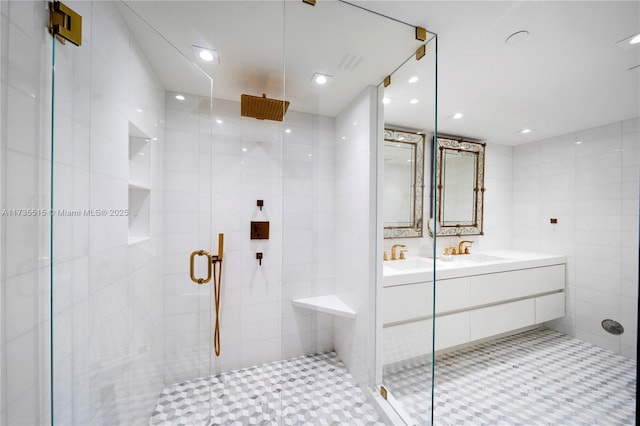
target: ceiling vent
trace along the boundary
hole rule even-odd
[[[284,116],[286,113],[290,103],[289,101],[284,101],[275,99],[267,98],[265,93],[260,97],[243,94],[241,96],[241,115],[245,117],[250,117],[263,120],[283,121]]]
[[[337,69],[345,71],[352,72],[359,66],[363,59],[363,57],[361,56],[350,54],[345,54],[338,64]]]

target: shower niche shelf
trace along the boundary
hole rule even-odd
[[[331,294],[329,295],[319,296],[292,300],[292,305],[303,308],[349,318],[356,318],[356,312],[349,307],[335,294]]]
[[[151,188],[151,138],[130,122],[129,124],[129,170],[128,193],[128,219],[129,223],[128,232],[128,243],[130,246],[150,239],[150,210]]]

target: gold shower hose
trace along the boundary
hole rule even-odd
[[[213,262],[213,286],[214,294],[215,314],[214,341],[214,348],[216,356],[220,356],[220,331],[219,322],[220,300],[221,288],[222,266],[222,259],[214,259]]]

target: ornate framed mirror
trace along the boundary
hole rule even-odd
[[[384,238],[399,238],[422,237],[423,233],[423,203],[424,181],[424,135],[412,132],[390,129],[385,129],[383,153],[384,157],[384,177],[383,186],[384,208],[383,212],[384,224]]]
[[[452,137],[438,137],[437,142],[434,146],[438,166],[434,177],[437,184],[437,193],[435,207],[435,231],[437,236],[483,235],[484,171],[485,149],[484,143]]]

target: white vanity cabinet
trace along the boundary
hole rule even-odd
[[[445,349],[517,330],[565,316],[565,258],[555,256],[544,262],[503,262],[499,268],[488,264],[484,274],[482,268],[451,268],[436,279],[435,328],[435,350]],[[383,363],[388,364],[431,353],[433,321],[433,271],[423,274],[408,274],[404,283],[395,276],[394,285],[383,286]]]

